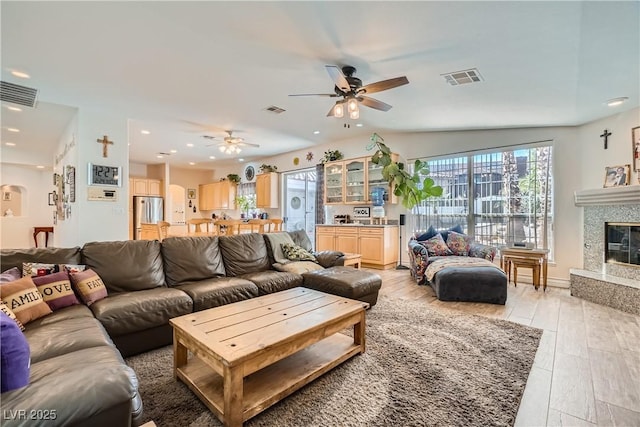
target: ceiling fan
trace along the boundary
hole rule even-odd
[[[393,106],[365,95],[372,93],[383,91],[407,84],[409,83],[408,79],[404,76],[376,82],[363,86],[362,81],[353,75],[356,73],[356,68],[352,66],[346,66],[340,67],[333,65],[325,65],[326,70],[335,84],[334,89],[335,93],[325,94],[296,94],[288,96],[313,96],[342,97],[331,109],[327,115],[329,117],[343,117],[345,113],[345,108],[350,118],[355,119],[359,118],[359,109],[358,104],[382,111],[388,111]]]
[[[242,152],[242,147],[247,146],[255,147],[259,147],[259,144],[249,143],[244,141],[244,138],[238,137],[233,137],[233,131],[229,130],[226,130],[227,135],[221,143],[207,145],[207,147],[214,145],[218,146],[221,152],[228,154],[234,154]],[[215,138],[214,136],[204,135],[203,137],[211,140]]]

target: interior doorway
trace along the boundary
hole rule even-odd
[[[284,173],[284,208],[283,216],[286,227],[286,231],[305,230],[312,242],[315,249],[315,229],[316,207],[316,186],[317,176],[315,168],[311,168],[292,172]]]

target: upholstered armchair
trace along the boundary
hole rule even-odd
[[[410,264],[410,271],[413,278],[421,285],[426,283],[425,271],[428,265],[434,261],[443,257],[450,256],[467,256],[486,259],[492,262],[497,252],[495,247],[486,245],[476,242],[469,236],[463,234],[463,230],[459,225],[446,230],[436,231],[432,226],[426,232],[419,235],[415,235],[409,240],[408,244]],[[436,237],[440,234],[440,238]]]

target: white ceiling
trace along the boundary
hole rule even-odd
[[[2,162],[51,162],[54,144],[77,108],[88,107],[114,110],[130,118],[130,161],[142,163],[167,163],[186,167],[191,160],[199,168],[213,168],[236,157],[221,154],[203,135],[211,135],[221,142],[227,128],[248,142],[260,144],[260,148],[244,148],[243,157],[254,159],[330,142],[338,146],[340,139],[390,130],[396,132],[542,126],[577,125],[640,105],[640,2],[505,2],[53,2],[1,2],[2,80],[39,89],[38,108],[13,114],[2,108]],[[334,86],[324,68],[326,64],[355,66],[364,84],[405,75],[411,84],[371,95],[394,106],[388,113],[362,107],[358,129],[354,121],[325,117],[335,100],[322,97],[288,97],[298,93],[331,93]],[[476,67],[484,78],[482,83],[450,87],[440,74]],[[607,99],[626,96],[629,101],[614,110],[604,104]],[[263,110],[272,104],[287,110],[279,116]],[[27,80],[13,77],[9,71],[22,70],[32,77]],[[176,153],[160,161],[155,155],[175,149]],[[22,128],[19,135],[5,132],[11,126]],[[152,132],[142,136],[142,128]]]

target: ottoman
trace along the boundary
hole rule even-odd
[[[352,268],[352,267],[337,266],[335,267],[307,272],[302,274],[303,278],[303,286],[308,288],[343,297],[358,300],[369,303],[370,307],[376,304],[379,290],[381,287],[381,277],[377,274],[362,270]]]
[[[429,281],[439,300],[447,301],[483,302],[504,305],[507,298],[507,276],[502,270],[489,261],[480,259],[467,259],[473,261],[473,265],[462,265],[459,260],[450,260],[442,259],[434,262],[427,270],[433,265],[437,270]],[[426,275],[429,276],[429,270]]]

